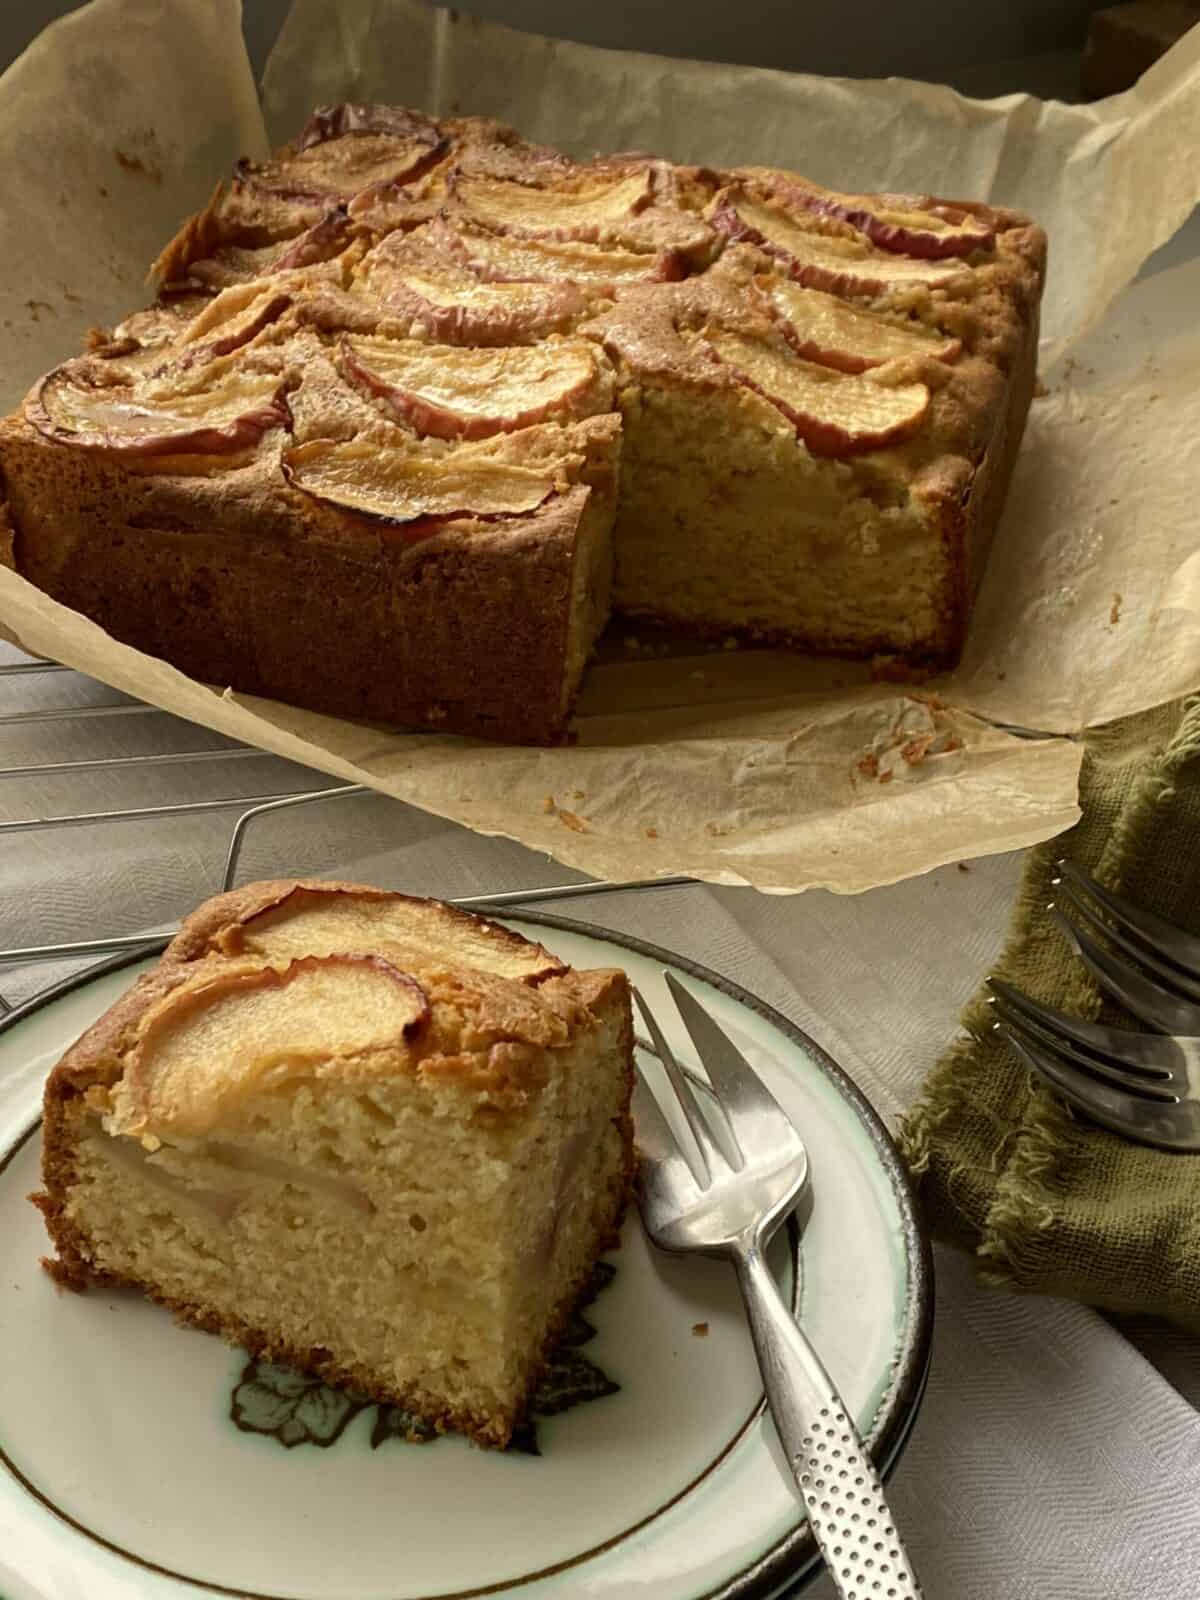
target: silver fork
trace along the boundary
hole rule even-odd
[[[696,1143],[696,1160],[690,1163],[644,1078],[640,1077],[637,1116],[639,1155],[639,1204],[646,1233],[659,1248],[679,1252],[694,1251],[732,1259],[745,1302],[768,1403],[813,1533],[840,1595],[852,1600],[912,1600],[922,1594],[888,1509],[881,1481],[831,1379],[783,1300],[763,1255],[769,1239],[800,1198],[808,1178],[808,1159],[802,1139],[778,1102],[705,1009],[670,973],[664,973],[666,984],[709,1077],[713,1097],[723,1114],[726,1151],[710,1126],[687,1078],[642,996],[635,991],[638,1007]]]
[[[1049,908],[1056,924],[1104,990],[1159,1033],[1136,1033],[1078,1019],[1040,1003],[997,977],[987,980],[999,1020],[996,1024],[1025,1065],[1098,1123],[1139,1142],[1177,1151],[1200,1151],[1200,939],[1170,925],[1101,884],[1072,862],[1061,862],[1057,902]],[[1113,949],[1099,943],[1092,931],[1101,934]],[[1076,920],[1066,917],[1062,907],[1069,907]]]
[[[1055,922],[1099,983],[1134,1015],[1161,1032],[1200,1036],[1200,939],[1177,928],[1106,887],[1072,862],[1060,861],[1057,900],[1070,909],[1076,921],[1069,920],[1056,902],[1050,909]],[[1127,959],[1112,955],[1091,936],[1097,932]]]

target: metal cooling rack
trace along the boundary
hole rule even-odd
[[[210,894],[234,886],[250,843],[271,853],[270,833],[301,810],[338,808],[345,817],[352,802],[368,799],[380,812],[372,833],[395,839],[396,849],[430,820],[413,808],[356,784],[328,784],[328,776],[280,759],[128,698],[62,665],[0,645],[0,989],[0,1011],[6,1011],[70,969],[116,952],[139,950],[153,937],[174,931],[181,915]],[[578,878],[447,897],[465,908],[494,908],[689,883],[682,877],[612,882]],[[562,867],[505,841],[476,840],[479,851],[491,848],[496,879],[539,870],[561,880]],[[156,891],[167,893],[176,920],[154,921],[136,887],[144,865]],[[72,916],[99,928],[85,937],[27,939],[27,928],[71,923]],[[216,819],[221,831],[184,844],[180,830],[195,819]],[[275,786],[244,789],[242,775],[261,765],[275,780]],[[271,861],[275,875],[312,870],[305,851],[299,859]],[[315,875],[352,874],[351,863],[332,858]],[[405,862],[420,861],[426,878],[437,865],[410,850]],[[76,906],[60,905],[67,887],[78,890]],[[421,882],[422,892],[445,893],[445,884]],[[337,839],[340,827],[326,822],[325,839]],[[287,840],[276,839],[277,852],[287,853]],[[153,860],[142,846],[154,838]],[[191,797],[196,784],[212,792]],[[174,797],[183,782],[190,797]],[[86,844],[70,848],[82,831]]]

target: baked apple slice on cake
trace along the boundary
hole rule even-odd
[[[571,496],[577,486],[599,500],[611,484],[618,430],[613,417],[604,414],[572,425],[536,424],[447,448],[440,439],[417,440],[399,428],[382,425],[371,432],[348,440],[314,438],[284,452],[283,467],[289,482],[317,500],[406,531],[407,538],[429,538],[443,521],[462,519],[488,520],[517,517],[539,509],[555,496]]]
[[[191,918],[172,946],[181,959],[196,960],[209,955],[249,957],[280,965],[304,956],[370,952],[385,948],[389,959],[403,966],[416,962],[442,961],[534,985],[569,969],[543,946],[488,919],[444,903],[384,890],[314,881],[282,880],[214,902]]]
[[[653,174],[648,166],[625,173],[602,173],[549,187],[540,187],[514,181],[458,174],[451,183],[451,192],[458,205],[470,217],[495,230],[521,236],[597,243],[612,227],[634,216],[654,200]]]
[[[160,256],[153,271],[169,295],[188,290],[215,292],[233,286],[319,265],[337,258],[351,243],[352,227],[345,208],[338,205],[296,236],[254,246],[232,242],[215,244],[210,240],[177,240]],[[191,255],[190,250],[211,248],[212,254]]]
[[[45,437],[76,449],[121,452],[129,456],[234,455],[254,448],[268,430],[286,427],[289,417],[279,372],[246,370],[222,364],[208,382],[181,387],[161,375],[121,381],[118,363],[83,358],[56,370],[43,379],[26,405],[26,417]]]
[[[956,256],[938,260],[900,255],[876,248],[868,239],[847,226],[844,232],[820,230],[817,219],[801,205],[787,206],[787,194],[764,200],[733,187],[721,191],[714,199],[709,215],[712,226],[732,239],[749,241],[782,263],[790,275],[802,284],[836,293],[873,298],[908,288],[944,289],[963,279],[972,268]]]
[[[349,380],[380,399],[388,409],[422,435],[445,439],[477,440],[553,419],[562,420],[612,409],[613,383],[606,359],[594,343],[579,339],[550,338],[536,345],[455,349],[417,341],[347,337],[340,342],[341,367]]]
[[[901,320],[852,305],[838,296],[803,287],[790,278],[772,274],[760,276],[755,282],[768,308],[798,354],[810,360],[849,373],[862,373],[896,360],[931,359],[950,364],[962,353],[961,341],[910,319]]]
[[[453,228],[441,223],[435,236],[436,244],[467,265],[470,271],[487,282],[567,282],[608,297],[633,284],[677,280],[686,274],[686,266],[677,250],[640,251],[585,242],[510,236],[468,226]]]
[[[994,250],[996,234],[994,226],[965,207],[914,196],[841,194],[785,174],[772,173],[777,195],[786,203],[848,224],[881,249],[930,260],[969,256]]]
[[[578,287],[569,281],[484,281],[456,256],[436,250],[424,228],[411,235],[390,234],[362,260],[353,287],[379,304],[380,315],[415,334],[446,344],[470,346],[502,346],[532,342],[569,329],[589,313],[591,303]]]
[[[686,270],[701,270],[712,258],[717,244],[713,229],[695,212],[666,202],[659,162],[599,162],[589,166],[537,175],[539,181],[527,182],[452,170],[447,181],[449,218],[515,239],[586,243],[663,256],[673,264],[664,276],[679,277]]]
[[[323,503],[379,520],[397,528],[409,527],[412,537],[430,537],[445,520],[510,518],[538,509],[557,491],[557,474],[554,462],[540,467],[463,453],[423,454],[403,446],[382,449],[379,437],[346,441],[313,440],[286,452],[283,466],[290,483]]]
[[[925,384],[882,385],[867,377],[852,376],[806,360],[768,340],[724,330],[713,330],[705,335],[708,347],[741,381],[775,405],[794,425],[798,435],[816,456],[841,457],[879,449],[913,435],[918,430],[929,408],[930,394]]]
[[[430,172],[447,153],[450,143],[434,121],[418,114],[387,106],[346,104],[318,109],[291,149],[266,163],[240,163],[237,173],[244,187],[282,198],[326,204],[348,200],[363,190],[383,184],[410,186]]]

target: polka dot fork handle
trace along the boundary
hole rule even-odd
[[[735,1257],[771,1413],[801,1496],[812,1531],[843,1600],[918,1600],[922,1593],[887,1506],[881,1480],[822,1363],[784,1303],[757,1243]]]

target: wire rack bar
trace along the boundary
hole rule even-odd
[[[101,758],[0,768],[0,779],[38,777],[135,767],[154,767],[219,760],[233,760],[257,757],[261,759],[279,759],[264,751],[251,747],[239,746],[225,749],[167,753]]]
[[[0,664],[0,676],[14,676],[50,672],[64,672],[74,670],[64,665],[35,659],[29,661]]]
[[[129,715],[167,715],[159,707],[137,703],[115,704],[0,713],[0,725],[32,724],[57,721],[80,720]]]
[[[467,909],[494,908],[507,905],[530,904],[552,899],[585,897],[589,895],[648,890],[685,886],[695,883],[694,879],[684,876],[665,876],[657,878],[626,880],[596,880],[517,890],[453,899],[449,903]]]
[[[89,956],[97,956],[148,947],[164,936],[169,936],[178,930],[178,924],[162,929],[162,934],[151,935],[144,933],[134,935],[106,937],[87,940],[14,948],[0,953],[0,963],[15,966],[43,961],[64,960]]]
[[[209,813],[240,805],[255,807],[264,802],[296,799],[295,791],[278,794],[247,796],[227,796],[204,800],[120,809],[106,812],[72,814],[43,818],[30,818],[0,823],[0,836],[42,830],[77,827],[109,822]]]
[[[236,822],[231,836],[221,880],[222,891],[228,891],[233,886],[246,834],[251,823],[261,816],[297,806],[335,798],[344,798],[370,792],[362,785],[342,785],[327,789],[292,793],[279,797],[260,797],[259,801],[250,801],[250,807]]]

